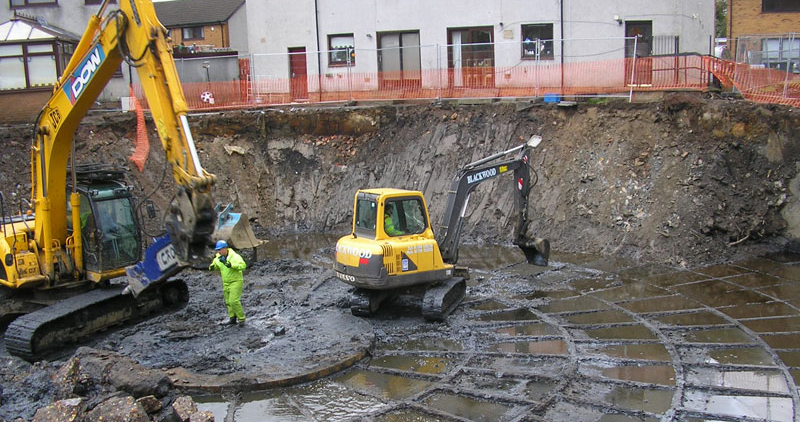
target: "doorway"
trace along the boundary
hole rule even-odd
[[[448,53],[449,81],[451,87],[482,88],[494,88],[494,62],[493,27],[488,27],[480,27],[448,29]]]
[[[418,31],[378,33],[378,54],[379,84],[381,89],[388,89],[417,88],[421,87],[420,35]]]
[[[303,100],[308,100],[307,64],[306,59],[306,51],[305,47],[288,48],[290,69],[290,97],[292,101]]]
[[[626,60],[625,73],[625,80],[626,84],[631,84],[635,86],[648,86],[652,85],[652,70],[653,66],[652,57],[652,21],[625,21],[625,56]]]

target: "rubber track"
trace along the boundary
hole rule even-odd
[[[465,296],[466,288],[466,283],[463,278],[455,277],[431,287],[426,291],[423,298],[422,311],[423,316],[426,320],[435,321],[444,321],[445,317],[453,311],[461,302]]]
[[[35,360],[48,351],[65,344],[76,341],[82,337],[97,332],[135,317],[142,316],[163,308],[162,291],[166,288],[177,288],[180,293],[180,301],[188,300],[188,290],[183,280],[173,280],[135,299],[130,295],[123,295],[120,288],[106,288],[93,290],[61,301],[37,311],[19,317],[8,326],[5,335],[5,344],[8,352],[27,360]],[[44,344],[39,343],[44,340]]]

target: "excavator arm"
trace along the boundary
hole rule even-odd
[[[204,170],[200,164],[186,116],[188,110],[167,38],[167,31],[158,20],[151,0],[120,0],[120,9],[105,13],[109,0],[104,0],[98,13],[93,16],[62,76],[55,85],[53,95],[43,108],[36,123],[32,153],[32,193],[35,210],[35,241],[44,251],[43,273],[52,279],[57,275],[58,250],[67,243],[66,171],[69,157],[74,151],[73,136],[80,122],[124,60],[135,68],[140,80],[177,187],[176,197],[169,210],[166,226],[180,260],[187,261],[206,247],[216,224],[216,216],[210,193],[215,177]],[[81,271],[81,231],[76,230],[71,241],[77,271]],[[77,193],[71,195],[73,225],[77,228],[80,220]]]
[[[514,232],[514,244],[522,249],[529,263],[546,267],[549,257],[549,242],[545,239],[528,239],[526,235],[529,223],[528,214],[528,197],[530,189],[530,173],[529,166],[531,150],[541,142],[541,137],[533,136],[528,143],[490,156],[466,165],[456,175],[452,181],[445,212],[437,239],[443,261],[454,265],[458,258],[458,249],[461,232],[471,192],[481,183],[510,172],[514,174],[516,197],[517,221]],[[514,152],[518,152],[515,158],[508,160],[496,161]]]

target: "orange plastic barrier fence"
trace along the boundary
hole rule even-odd
[[[315,103],[369,100],[575,96],[628,96],[634,92],[688,89],[702,91],[708,89],[712,73],[725,84],[734,84],[750,100],[799,106],[797,96],[800,86],[797,75],[787,76],[786,72],[764,69],[755,69],[701,55],[674,55],[560,64],[548,62],[524,63],[511,67],[473,67],[394,72],[357,72],[344,68],[331,69],[332,73],[303,75],[297,78],[253,77],[246,62],[240,62],[240,80],[224,82],[184,83],[183,88],[190,110],[213,110],[299,103]],[[137,86],[137,96],[146,108],[141,89]]]
[[[711,57],[705,57],[709,68],[722,84],[728,87],[735,86],[746,99],[761,103],[782,104],[800,108],[800,75],[778,70],[752,66],[744,63],[738,63]]]

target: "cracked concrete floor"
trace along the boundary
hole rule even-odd
[[[650,421],[662,420],[800,421],[800,402],[797,385],[800,380],[800,254],[777,254],[724,265],[687,270],[606,257],[554,254],[547,269],[523,265],[521,255],[509,248],[462,248],[462,264],[474,268],[464,303],[442,324],[425,323],[413,298],[400,297],[370,320],[377,339],[370,357],[343,371],[318,381],[287,388],[218,396],[196,397],[202,409],[212,411],[218,421],[336,421],[343,420],[414,421],[458,420],[485,421]]]

